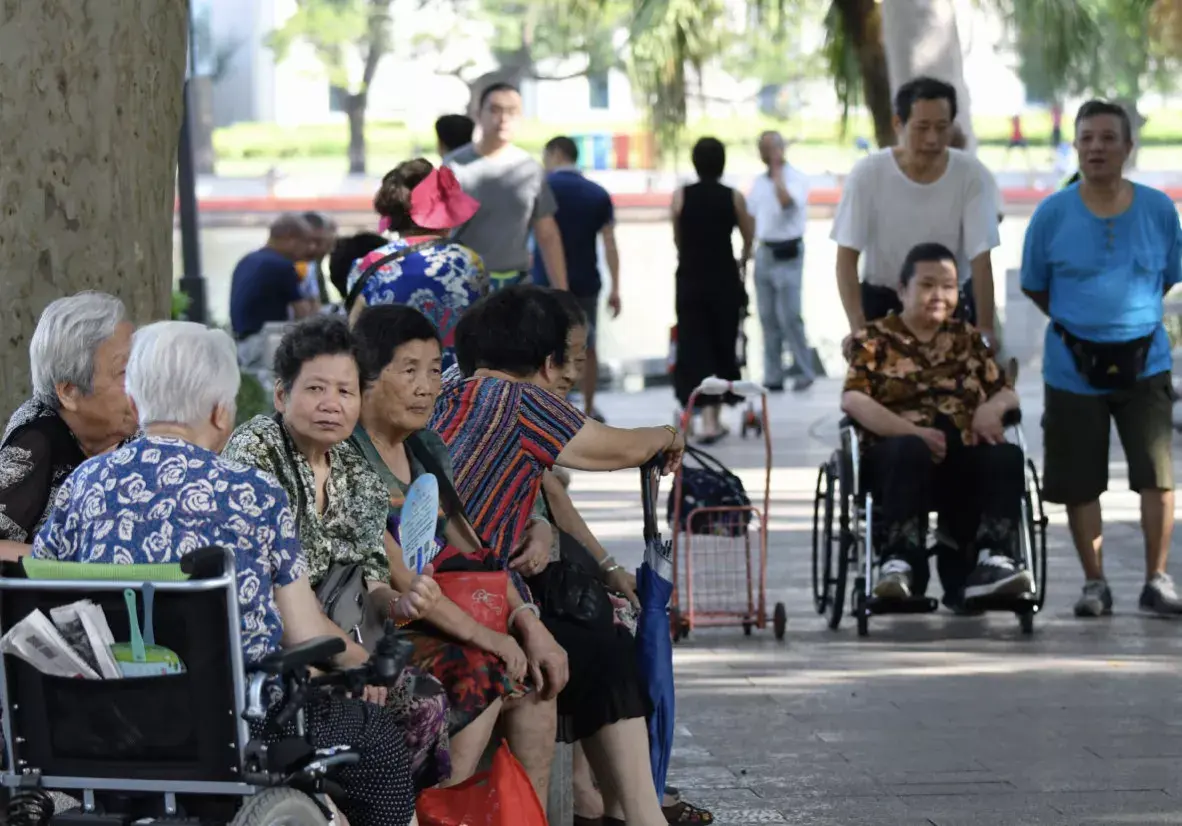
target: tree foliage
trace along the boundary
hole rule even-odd
[[[280,61],[286,57],[295,43],[302,42],[311,47],[322,66],[330,84],[354,94],[365,93],[381,58],[390,48],[390,0],[296,0],[296,11],[268,37],[268,44]],[[360,56],[364,66],[362,74],[351,78],[349,70],[351,52]]]

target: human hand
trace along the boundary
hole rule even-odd
[[[381,706],[386,704],[388,697],[388,688],[384,686],[367,685],[364,690],[362,700]]]
[[[636,591],[637,584],[635,576],[622,567],[619,567],[604,576],[604,583],[607,588],[626,597],[633,605],[639,608],[640,604]]]
[[[525,576],[535,576],[543,572],[548,565],[553,544],[553,531],[550,525],[541,521],[535,521],[529,527],[510,556],[509,567]]]
[[[945,434],[940,430],[933,428],[918,428],[917,433],[924,441],[932,454],[933,461],[936,463],[943,461],[947,453],[947,442]]]
[[[686,447],[686,441],[685,436],[682,432],[678,431],[674,433],[672,442],[664,451],[665,464],[662,470],[662,475],[668,475],[674,473],[680,467]]]
[[[979,406],[973,416],[971,428],[972,444],[1001,444],[1005,442],[1003,419],[1004,413],[998,406],[987,402]]]
[[[529,663],[530,673],[542,699],[549,700],[557,697],[569,680],[569,665],[566,652],[554,639],[542,623],[535,618],[535,622],[529,625],[523,633],[523,644]]]
[[[612,313],[612,318],[618,318],[621,312],[621,300],[618,290],[613,288],[608,297],[607,304]]]
[[[490,632],[490,638],[486,645],[481,647],[487,652],[494,655],[505,665],[507,674],[513,682],[518,683],[524,680],[529,666],[529,661],[523,649],[514,638],[508,635]]]
[[[396,620],[408,622],[422,619],[430,613],[442,595],[440,589],[433,577],[433,566],[429,564],[424,566],[423,573],[413,579],[409,590],[398,598],[392,612]]]
[[[857,319],[850,322],[850,332],[842,341],[842,352],[843,356],[847,362],[852,362],[855,348],[855,335],[866,326],[864,319]]]

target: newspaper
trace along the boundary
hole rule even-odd
[[[122,673],[110,649],[114,639],[102,609],[89,600],[84,600],[50,610],[50,616],[55,626],[77,654],[94,670],[101,674],[104,679],[121,679]]]
[[[19,622],[0,639],[0,651],[22,658],[43,674],[72,678],[100,679],[99,674],[78,655],[50,621],[40,610],[35,610]]]

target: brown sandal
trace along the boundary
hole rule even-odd
[[[683,801],[680,801],[674,805],[661,808],[669,824],[679,826],[708,826],[714,822],[714,817],[711,812]]]

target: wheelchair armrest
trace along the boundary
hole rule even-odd
[[[848,415],[841,418],[838,425],[839,429],[844,429],[853,427],[857,426],[855,421]]]
[[[323,665],[331,661],[332,657],[345,651],[346,643],[342,638],[329,636],[316,638],[287,649],[282,649],[267,656],[255,666],[255,670],[275,676],[279,676]]]
[[[183,557],[180,562],[182,572],[195,580],[218,578],[225,572],[226,550],[216,546],[210,546],[194,550]]]
[[[1004,412],[1002,422],[1004,427],[1016,427],[1020,425],[1022,421],[1021,409],[1013,409]]]

